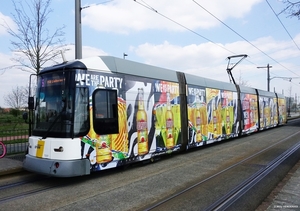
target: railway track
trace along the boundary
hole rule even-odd
[[[98,172],[89,176],[68,179],[58,178],[46,178],[39,181],[39,176],[30,176],[25,178],[20,176],[12,181],[7,178],[7,182],[1,178],[0,183],[0,210],[12,209],[19,210],[78,210],[98,208],[102,210],[173,210],[238,210],[254,210],[268,195],[299,158],[299,119],[294,122],[290,122],[288,125],[245,137],[208,146],[201,149],[193,150],[185,154],[170,155],[170,159],[163,159],[152,165],[139,165],[125,170],[115,169],[108,171]]]
[[[274,188],[283,178],[287,173],[297,162],[300,158],[300,145],[299,132],[298,131],[283,139],[232,165],[216,173],[205,179],[191,185],[163,199],[139,208],[139,210],[154,210],[205,210],[209,211],[214,210],[237,210],[238,208],[244,210],[255,210]],[[231,180],[230,178],[236,178]]]
[[[8,176],[4,176],[0,179],[2,179],[0,186],[0,204],[1,204],[12,201],[29,196],[43,192],[53,188],[55,188],[62,185],[53,181],[48,177],[39,175],[35,175],[30,173],[19,173],[17,174],[9,175],[9,178]]]
[[[288,159],[292,159],[296,155],[293,153],[299,153],[300,149],[300,143],[298,143],[286,151],[271,162],[264,168],[263,168],[255,174],[243,182],[234,189],[221,198],[206,209],[207,210],[222,210],[233,209],[237,207],[241,206],[245,207],[247,202],[239,200],[243,200],[243,197],[247,197],[248,192],[254,191],[252,189],[257,185],[266,179],[270,174],[275,172],[277,167],[278,168],[283,164],[291,161],[288,161]],[[256,205],[252,207],[254,208],[258,207]],[[294,164],[294,162],[291,163]]]

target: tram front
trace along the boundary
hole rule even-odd
[[[90,174],[90,161],[82,157],[81,148],[81,137],[89,131],[90,124],[89,117],[89,92],[87,87],[81,85],[75,78],[76,73],[85,73],[87,69],[79,62],[75,62],[54,66],[41,71],[37,77],[37,86],[35,98],[35,107],[33,111],[34,115],[32,134],[29,138],[28,148],[28,152],[24,161],[23,166],[26,170],[42,174],[63,177],[76,176]]]

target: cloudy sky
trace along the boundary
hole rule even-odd
[[[226,70],[228,63],[227,57],[246,53],[248,57],[235,67],[232,71],[235,80],[246,82],[249,86],[265,90],[267,89],[267,73],[266,68],[256,68],[271,65],[270,74],[271,80],[270,89],[286,95],[299,98],[300,93],[300,21],[296,18],[291,18],[286,14],[280,13],[286,6],[279,0],[184,0],[81,0],[82,12],[82,30],[83,58],[98,55],[108,55],[123,58],[123,52],[128,55],[126,59],[185,72],[222,81],[230,82]],[[57,28],[65,25],[65,42],[70,50],[66,51],[65,55],[68,60],[73,60],[75,56],[75,0],[52,0],[51,7],[54,11],[48,15],[47,29],[52,32]],[[15,86],[27,86],[30,73],[21,71],[17,69],[0,70],[0,107],[7,107],[3,99]],[[0,67],[6,67],[13,64],[11,59],[13,55],[11,43],[12,38],[0,24]],[[15,11],[12,2],[9,0],[0,7],[0,23],[8,23],[13,29],[18,30],[12,18]],[[290,77],[294,79],[290,82],[283,77]],[[237,60],[231,60],[234,64]]]

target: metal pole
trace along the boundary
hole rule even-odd
[[[75,59],[81,59],[82,57],[82,38],[81,21],[81,0],[75,0]]]
[[[290,107],[291,101],[291,97],[289,97],[289,101],[288,112],[288,117],[291,117],[290,113],[291,105]]]
[[[272,68],[272,65],[271,67],[268,63],[267,66],[263,67],[256,67],[259,68],[267,68],[267,91],[270,91],[270,79],[271,81],[270,76],[270,68]]]
[[[290,115],[291,109],[291,96],[292,90],[292,86],[290,86],[289,93],[289,100],[288,113],[288,117],[291,117],[291,113]]]
[[[269,68],[270,70],[270,66],[268,63],[267,68],[267,90],[269,93],[270,89],[270,72]]]
[[[295,112],[297,112],[297,93],[295,93]]]
[[[34,99],[31,95],[31,77],[33,76],[37,76],[37,74],[31,74],[29,80],[29,84],[28,101],[28,108],[29,112],[28,119],[29,117],[28,123],[29,121],[28,135],[31,136],[32,132],[32,126],[34,118],[33,114],[34,106]]]

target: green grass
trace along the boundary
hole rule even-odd
[[[22,115],[16,116],[13,115],[8,113],[1,113],[0,116],[0,137],[12,136],[27,135],[28,135],[29,124],[25,123],[25,122],[22,117]]]

